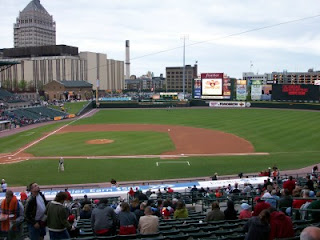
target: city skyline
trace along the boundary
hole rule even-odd
[[[232,77],[240,78],[243,72],[253,71],[261,73],[284,70],[293,71],[307,71],[310,67],[320,71],[319,59],[320,55],[320,35],[316,30],[320,25],[320,16],[286,24],[275,25],[320,14],[320,6],[316,0],[309,0],[304,2],[283,0],[275,3],[263,0],[258,1],[246,0],[241,2],[233,0],[227,2],[204,0],[195,1],[185,0],[177,0],[173,2],[168,0],[161,1],[161,4],[146,0],[118,1],[113,0],[107,1],[97,0],[83,1],[42,0],[41,3],[53,17],[56,22],[57,43],[79,47],[79,51],[88,51],[106,53],[108,58],[125,61],[125,40],[130,40],[131,50],[131,74],[139,76],[151,70],[156,75],[165,74],[165,68],[172,66],[182,66],[183,36],[188,35],[186,42],[186,64],[193,65],[197,60],[199,65],[199,73],[210,72],[223,72]],[[13,48],[13,25],[19,14],[31,0],[13,0],[1,5],[2,13],[0,17],[2,28],[0,35],[0,48]],[[268,28],[237,35],[248,30],[262,28],[267,26],[275,26]]]

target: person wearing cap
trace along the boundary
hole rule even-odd
[[[251,207],[250,205],[246,203],[242,203],[241,205],[241,209],[242,209],[239,216],[239,219],[248,219],[252,217]]]
[[[252,216],[258,216],[264,209],[268,209],[272,206],[270,204],[266,202],[260,197],[256,197],[255,200],[257,203],[254,207],[254,212],[253,210]]]

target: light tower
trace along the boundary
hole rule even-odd
[[[129,79],[130,77],[130,44],[129,40],[126,40],[125,44],[126,48],[126,58],[125,62],[126,70],[126,79]]]

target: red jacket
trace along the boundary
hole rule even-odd
[[[285,189],[286,187],[289,191],[291,195],[292,191],[295,187],[295,181],[293,180],[288,180],[283,183],[283,188]]]
[[[261,202],[257,202],[259,203],[254,206],[254,210],[252,216],[258,216],[262,210],[267,209],[268,209],[272,206],[268,203],[263,201]]]
[[[271,231],[269,236],[269,240],[272,240],[276,238],[287,238],[294,237],[295,233],[294,234],[293,224],[290,217],[287,216],[282,212],[275,211],[271,213],[270,219],[270,223]]]

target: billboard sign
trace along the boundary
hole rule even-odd
[[[194,79],[194,98],[196,99],[200,99],[201,97],[201,79],[197,78],[199,79]]]
[[[221,96],[223,93],[223,73],[203,73],[202,75],[201,73],[202,85],[202,95]]]
[[[241,108],[250,107],[250,103],[249,102],[245,103],[247,102],[227,101],[219,102],[215,101],[211,101],[210,103],[209,101],[209,107],[222,108],[220,107],[227,108]]]
[[[251,85],[251,99],[254,100],[261,100],[262,92],[262,85]]]
[[[247,90],[246,85],[237,85],[236,92],[236,99],[239,100],[246,100],[247,94]]]
[[[291,85],[285,84],[280,84],[282,85],[277,84],[272,86],[272,100],[311,100],[315,101],[319,100],[320,88],[320,86],[308,84],[289,84]]]

